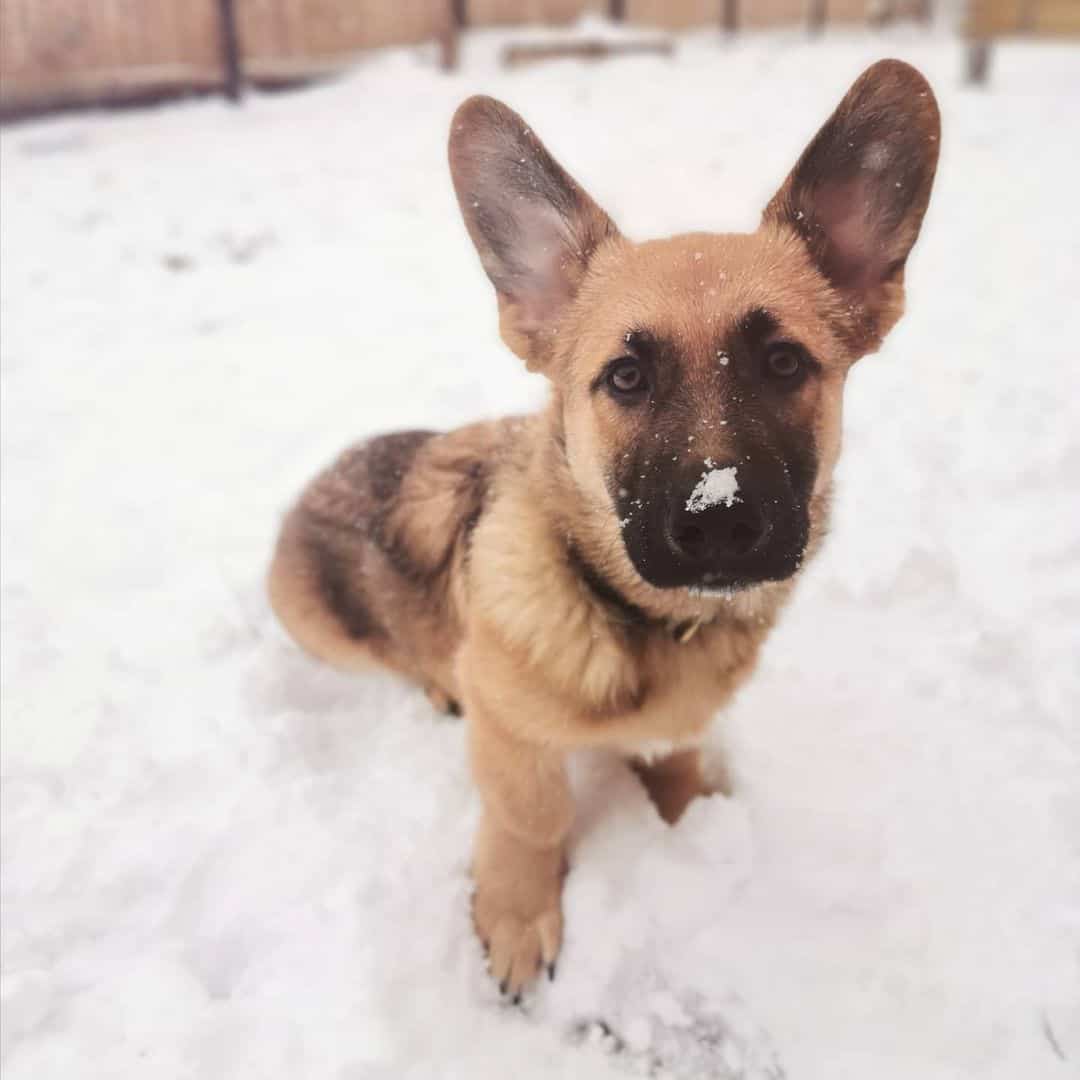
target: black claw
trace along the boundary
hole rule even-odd
[[[501,995],[505,995],[508,989],[509,983],[509,978],[504,978],[499,985],[499,990]]]
[[[520,1006],[522,999],[522,995],[520,991],[515,994],[511,1000],[511,1004],[514,1006]]]
[[[463,715],[462,707],[455,699],[449,699],[446,709],[446,714],[450,716],[450,717],[459,718]]]
[[[552,961],[547,967],[547,972],[549,981],[554,981],[556,974],[556,963]]]

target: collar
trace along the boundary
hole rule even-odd
[[[680,645],[690,641],[701,627],[712,621],[703,617],[675,620],[653,616],[627,598],[584,557],[572,542],[567,545],[568,562],[572,570],[595,600],[604,608],[611,620],[625,626],[647,631],[662,630]]]

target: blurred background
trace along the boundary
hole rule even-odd
[[[0,108],[9,116],[57,106],[84,103],[150,100],[169,94],[218,90],[236,97],[242,86],[273,87],[304,81],[347,67],[364,49],[439,40],[443,64],[457,64],[456,36],[466,28],[570,23],[587,14],[603,15],[618,23],[671,30],[712,26],[728,32],[797,25],[811,30],[867,24],[882,27],[907,19],[927,23],[937,16],[949,20],[968,43],[970,76],[985,79],[991,42],[1000,37],[1080,34],[1080,6],[1073,0],[831,0],[153,0],[5,0],[0,9]],[[509,54],[510,63],[560,55],[556,44],[540,54]],[[575,46],[589,57],[587,42]]]
[[[1080,1060],[1080,319],[1080,0],[384,0],[0,0],[0,695],[1,1062],[5,1080],[145,1080],[149,1077],[370,1080],[589,1080],[640,1075],[690,1080],[1067,1080]],[[907,271],[908,312],[878,355],[858,362],[849,378],[833,527],[744,691],[718,719],[714,744],[736,780],[733,797],[704,800],[669,830],[620,763],[584,761],[566,894],[567,940],[558,975],[519,1011],[500,1008],[469,923],[468,852],[476,808],[459,725],[436,720],[421,693],[380,675],[347,679],[307,661],[276,627],[262,580],[280,518],[303,484],[348,443],[393,428],[440,428],[542,406],[548,389],[499,343],[495,299],[461,223],[445,160],[452,111],[469,93],[490,93],[518,109],[559,159],[634,240],[692,230],[750,230],[800,152],[865,66],[887,55],[913,62],[931,81],[943,109],[942,157],[931,205]]]

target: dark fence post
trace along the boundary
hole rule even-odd
[[[243,91],[243,69],[236,15],[235,0],[219,0],[221,46],[225,80],[224,85],[224,94],[229,101],[239,102]]]
[[[721,28],[728,33],[733,33],[737,30],[738,22],[738,0],[722,0],[721,19]]]
[[[967,81],[974,84],[985,84],[988,76],[990,61],[990,42],[984,39],[980,39],[969,42],[967,53]]]
[[[609,0],[609,16],[612,21],[620,22],[625,20],[626,14],[626,0]]]
[[[438,37],[440,53],[440,65],[443,71],[452,71],[457,68],[459,60],[459,29],[464,25],[465,11],[465,0],[444,0],[442,17],[439,22]]]
[[[823,31],[826,20],[826,16],[827,0],[809,0],[807,18],[808,28],[811,33],[819,33]]]

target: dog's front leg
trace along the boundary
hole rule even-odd
[[[544,965],[552,976],[562,937],[561,889],[565,868],[564,844],[573,819],[573,805],[562,752],[524,740],[471,696],[466,711],[469,728],[471,764],[484,806],[475,842],[473,869],[475,884],[473,915],[478,934],[488,950],[490,971],[503,990],[517,997]]]

